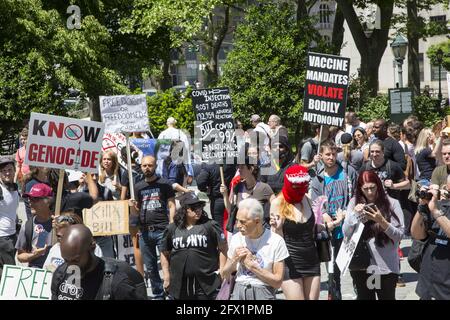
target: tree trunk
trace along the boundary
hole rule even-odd
[[[333,27],[332,36],[332,42],[333,52],[335,55],[339,55],[342,47],[344,36],[344,27],[343,27],[345,19],[339,4],[338,4],[336,8],[336,10]]]
[[[216,85],[218,81],[219,77],[218,67],[219,63],[218,60],[218,56],[221,46],[226,35],[228,31],[230,22],[230,6],[226,5],[224,8],[224,16],[223,25],[218,25],[216,29],[214,26],[213,14],[209,14],[208,21],[209,26],[208,31],[208,40],[206,43],[208,59],[208,62],[205,67],[206,74],[205,81],[205,87],[211,87]]]
[[[99,101],[99,95],[97,94],[92,94],[94,95],[89,95],[90,97],[90,101],[89,105],[90,111],[89,109],[90,115],[91,122],[92,121],[96,121],[101,122],[101,117]]]
[[[420,95],[420,79],[419,56],[419,40],[421,35],[418,31],[420,27],[420,20],[418,19],[417,0],[407,0],[407,27],[408,49],[408,87],[413,89],[415,96]]]
[[[376,97],[378,90],[378,71],[380,62],[386,48],[387,44],[394,4],[394,0],[387,0],[380,2],[379,6],[381,10],[381,29],[375,29],[369,38],[365,35],[363,27],[353,7],[353,1],[343,0],[336,0],[341,9],[344,16],[350,29],[351,33],[361,57],[361,78],[367,81],[369,96]]]

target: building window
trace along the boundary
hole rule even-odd
[[[420,81],[424,81],[424,55],[423,53],[419,53],[419,69],[420,77]]]
[[[431,81],[439,81],[439,67],[436,65],[431,65]],[[441,65],[441,75],[440,77],[441,81],[446,81],[446,77],[447,71]]]
[[[172,86],[175,86],[179,84],[178,82],[179,80],[178,70],[178,66],[176,65],[171,65],[170,67],[170,71],[172,78]]]
[[[197,59],[197,54],[196,47],[192,45],[189,45],[185,50],[185,55],[186,61],[192,61],[192,60],[196,61]]]
[[[229,52],[229,50],[228,46],[223,46],[225,47],[221,47],[218,54],[218,59],[221,60],[225,60],[228,52]]]
[[[187,67],[186,72],[186,80],[189,81],[190,84],[194,84],[198,79],[198,67],[197,63],[189,63],[185,66]]]
[[[331,11],[328,4],[321,3],[319,7],[319,20],[321,28],[329,28],[331,27],[330,20]]]
[[[446,15],[440,15],[436,16],[431,16],[430,18],[430,22],[435,22],[437,23],[446,24]]]

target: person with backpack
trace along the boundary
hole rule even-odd
[[[16,233],[17,209],[19,205],[19,197],[18,186],[14,181],[15,169],[14,160],[6,157],[1,157],[0,160],[0,278],[2,273],[3,265],[7,264],[10,265],[15,265],[15,255],[16,251],[15,247],[16,239]]]
[[[316,135],[312,138],[307,138],[302,140],[298,147],[297,163],[309,169],[313,169],[320,163],[320,158],[318,152],[319,141],[321,137],[321,142],[327,140],[329,135],[329,130],[328,126],[322,125],[322,135],[320,137],[321,125],[317,124],[312,124],[311,126],[313,131]]]
[[[43,183],[38,183],[33,186],[29,192],[22,196],[29,198],[32,214],[32,218],[22,225],[17,241],[16,246],[18,253],[17,258],[20,263],[28,263],[29,267],[42,268],[50,249],[52,245],[52,234],[53,230],[52,221],[52,213],[51,206],[53,194],[51,187]]]
[[[312,179],[310,191],[312,200],[316,202],[319,197],[323,196],[327,196],[328,207],[327,212],[323,214],[323,218],[332,234],[331,244],[334,249],[334,262],[336,258],[343,240],[342,223],[345,216],[342,210],[345,210],[353,194],[357,174],[353,167],[347,164],[343,167],[337,160],[337,147],[333,141],[327,140],[320,145],[320,152],[321,158],[324,165],[317,173],[317,175]],[[342,300],[340,272],[335,261],[329,274],[329,298],[332,300]]]
[[[169,224],[164,233],[161,248],[161,266],[163,271],[164,289],[173,298],[177,300],[214,300],[221,284],[221,275],[216,272],[222,269],[226,261],[228,246],[221,226],[215,221],[209,218],[204,210],[205,202],[200,200],[194,193],[184,193],[179,199],[181,207],[174,218],[174,223]]]
[[[110,258],[101,259],[94,254],[96,246],[91,231],[84,225],[78,224],[68,227],[60,242],[61,254],[65,262],[57,268],[53,276],[51,286],[52,300],[147,300],[147,293],[143,277],[125,262],[120,261]]]

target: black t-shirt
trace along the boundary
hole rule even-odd
[[[406,166],[405,151],[399,143],[398,141],[391,137],[387,137],[386,139],[382,140],[384,147],[384,153],[385,159],[389,159],[398,164],[402,170],[406,170]]]
[[[135,187],[135,199],[137,200],[140,211],[140,223],[143,225],[151,225],[162,230],[169,224],[169,216],[168,199],[176,197],[170,182],[162,178],[158,177],[155,181],[151,182],[141,181]]]
[[[219,254],[218,245],[226,242],[222,229],[217,222],[213,220],[209,220],[203,224],[194,225],[191,229],[179,228],[174,224],[170,224],[166,229],[164,233],[161,247],[161,251],[170,251],[170,286],[169,291],[172,296],[179,300],[183,278],[195,278],[198,282],[205,293],[209,295],[215,291],[221,284],[220,278],[216,272],[219,268]]]
[[[99,259],[99,263],[97,265],[95,269],[88,273],[81,279],[79,288],[76,283],[71,281],[73,276],[70,272],[66,272],[64,278],[59,282],[59,286],[56,290],[55,295],[55,300],[95,300],[96,297],[102,283],[105,264],[103,260]]]
[[[431,148],[426,148],[422,150],[416,156],[416,162],[420,173],[418,181],[419,180],[425,179],[427,180],[431,180],[432,173],[433,171],[436,167],[436,159],[430,156],[432,152]]]
[[[375,168],[371,165],[371,161],[369,160],[361,167],[360,172],[367,170],[375,171],[382,182],[384,187],[384,180],[392,180],[394,184],[405,180],[405,176],[403,171],[399,164],[393,161],[389,160],[385,160],[384,164],[381,167]],[[395,190],[386,188],[388,195],[395,199],[400,200],[400,190]]]
[[[92,207],[94,203],[93,199],[88,193],[82,192],[76,192],[72,193],[68,192],[63,195],[61,203],[61,212],[69,210],[74,210],[74,214],[75,213],[81,217],[82,217],[82,209],[88,209]]]

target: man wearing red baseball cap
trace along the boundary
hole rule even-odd
[[[43,183],[38,183],[33,186],[29,192],[24,194],[23,197],[27,197],[29,199],[31,208],[32,216],[21,228],[16,245],[16,249],[18,250],[18,260],[23,263],[28,263],[30,267],[42,268],[51,246],[52,232],[52,223],[50,205],[52,201],[53,193],[51,187]]]

